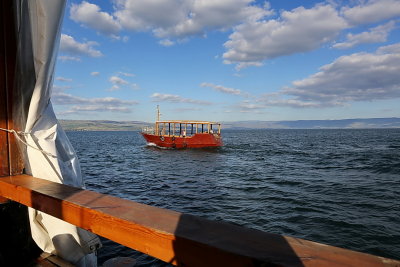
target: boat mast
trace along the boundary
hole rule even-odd
[[[159,124],[158,122],[160,121],[160,117],[161,113],[160,112],[159,105],[157,105],[157,112],[155,126],[155,134],[158,135],[159,135]]]

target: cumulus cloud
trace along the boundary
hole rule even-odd
[[[107,106],[97,105],[94,105],[90,106],[74,106],[69,109],[69,110],[62,112],[58,113],[61,115],[64,115],[76,113],[89,112],[107,112],[128,113],[133,112],[131,111],[133,110],[128,107],[121,107]]]
[[[70,11],[70,18],[74,21],[90,28],[94,29],[103,34],[110,36],[116,36],[121,29],[120,24],[115,20],[113,16],[107,13],[100,10],[99,6],[84,1],[79,4],[72,4]]]
[[[306,99],[302,99],[298,97],[291,96],[286,95],[287,92],[278,92],[276,93],[271,93],[262,95],[260,98],[255,101],[255,106],[259,108],[266,108],[272,106],[279,106],[297,108],[314,108],[323,107],[320,102],[314,100]]]
[[[117,76],[111,76],[109,79],[110,82],[117,85],[123,85],[130,84],[127,81]]]
[[[55,92],[52,97],[52,103],[59,105],[68,105],[72,107],[69,110],[62,113],[65,114],[74,113],[87,111],[92,111],[103,112],[107,111],[112,112],[127,113],[132,111],[131,107],[138,104],[138,101],[128,100],[123,100],[115,98],[110,97],[100,98],[87,98],[79,97],[68,94],[61,92]]]
[[[345,49],[353,47],[360,44],[369,43],[376,43],[383,42],[387,41],[387,38],[391,30],[395,28],[395,21],[391,21],[387,23],[386,24],[375,27],[371,29],[367,32],[363,32],[359,34],[350,34],[352,33],[347,34],[347,42],[337,43],[333,45],[333,48],[341,49]]]
[[[119,90],[121,88],[117,85],[113,85],[106,91],[110,91],[110,92]]]
[[[178,95],[156,93],[155,93],[151,95],[151,97],[153,100],[153,102],[161,102],[180,103],[198,104],[201,105],[210,105],[213,103],[206,101],[197,100],[186,98],[184,98]]]
[[[77,42],[73,37],[65,34],[61,34],[60,48],[60,52],[63,52],[68,53],[74,55],[83,55],[93,57],[100,57],[104,55],[99,51],[94,49],[93,46],[99,45],[95,42],[89,41],[90,42],[81,43]]]
[[[198,111],[202,109],[201,108],[195,107],[187,107],[183,108],[176,108],[172,110],[175,112],[182,113],[194,111]]]
[[[67,85],[62,86],[54,84],[52,88],[53,93],[62,92],[71,88],[71,86],[67,86]]]
[[[396,43],[398,44],[394,44],[385,46],[378,48],[377,53],[380,54],[392,53],[396,54],[400,54],[400,43]]]
[[[157,1],[139,0],[119,0],[115,2],[115,13],[102,12],[99,6],[84,1],[80,4],[72,4],[70,11],[70,18],[76,22],[88,27],[96,30],[101,33],[115,37],[117,33],[123,29],[127,30],[143,32],[152,32],[156,37],[164,39],[159,43],[167,47],[174,43],[168,38],[176,38],[180,39],[195,35],[203,35],[206,30],[225,30],[243,21],[259,19],[272,13],[269,9],[269,5],[259,6],[253,5],[254,0],[226,0],[222,1],[206,0],[194,0],[190,1],[174,0],[161,0]]]
[[[118,74],[119,74],[126,77],[134,77],[135,75],[135,74],[124,72],[118,72]]]
[[[363,1],[362,4],[352,7],[344,7],[341,11],[346,19],[353,24],[357,25],[362,24],[372,23],[395,17],[400,15],[400,1],[396,0],[370,0],[368,1]]]
[[[139,90],[140,88],[140,86],[138,84],[134,83],[133,83],[129,86],[131,86],[131,89],[135,90]]]
[[[264,60],[275,58],[281,56],[310,51],[335,38],[339,32],[348,26],[345,20],[339,16],[337,11],[331,5],[318,5],[309,9],[303,7],[299,7],[290,11],[283,11],[280,15],[280,19],[262,20],[255,20],[244,23],[235,27],[235,31],[231,34],[228,41],[224,45],[227,50],[223,55],[225,64],[237,64],[238,69],[253,65],[260,66]]]
[[[60,77],[56,77],[57,82],[58,81],[65,82],[72,82],[72,79],[59,76]]]
[[[90,75],[95,76],[101,75],[100,74],[100,72],[91,72]]]
[[[60,55],[62,56],[58,56],[58,60],[59,59],[63,62],[70,61],[74,61],[78,62],[82,60],[78,57],[70,56]]]
[[[200,84],[201,87],[209,87],[217,91],[228,94],[239,95],[242,93],[239,89],[230,88],[219,85],[211,84],[213,83],[207,83],[205,82]]]
[[[292,87],[281,90],[283,94],[293,96],[293,100],[320,106],[336,106],[357,101],[371,101],[398,98],[400,97],[400,44],[379,48],[376,53],[358,53],[340,57],[330,64],[321,67],[319,72],[312,75],[307,78],[293,82]]]
[[[159,43],[161,45],[166,47],[170,46],[173,46],[175,43],[172,41],[168,39],[162,39],[164,40],[160,40]]]
[[[111,76],[108,80],[112,83],[112,87],[107,91],[114,91],[119,90],[121,86],[125,86],[130,85],[132,89],[136,90],[137,89],[140,87],[138,85],[134,83],[130,84],[131,83],[127,81],[118,76]],[[133,77],[134,75],[130,73],[120,72],[119,73],[119,74],[127,77]]]
[[[238,111],[241,113],[253,113],[251,114],[258,113],[262,113],[262,110],[266,108],[266,105],[259,102],[260,101],[254,102],[253,102],[249,100],[245,100],[234,106],[234,112]]]

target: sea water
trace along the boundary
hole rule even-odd
[[[223,130],[224,147],[216,149],[200,149],[166,150],[147,146],[138,132],[71,132],[67,133],[79,157],[87,189],[155,206],[204,217],[213,220],[221,220],[268,232],[296,237],[400,260],[400,129],[322,129],[315,130]],[[116,256],[127,256],[136,258],[139,266],[164,266],[162,262],[107,240],[103,239],[104,246],[99,253],[99,263]]]

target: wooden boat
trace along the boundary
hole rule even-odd
[[[155,127],[148,128],[144,128],[141,133],[148,145],[166,148],[194,148],[215,147],[219,147],[223,145],[221,134],[221,124],[217,122],[203,121],[175,120],[167,120],[163,121],[159,120],[160,116],[159,110],[157,107],[157,120],[155,123]]]

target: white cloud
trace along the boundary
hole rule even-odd
[[[202,108],[194,107],[190,107],[192,108],[186,107],[184,108],[176,108],[172,110],[175,112],[182,113],[194,111],[200,111],[201,109]]]
[[[376,43],[383,42],[387,41],[387,38],[391,30],[395,28],[395,21],[391,21],[383,25],[380,25],[371,29],[367,32],[363,32],[359,34],[353,34],[349,33],[347,36],[347,42],[337,43],[333,45],[333,48],[341,49],[345,49],[353,47],[360,44],[369,43]]]
[[[117,73],[126,77],[134,77],[135,75],[135,74],[124,72],[119,72]]]
[[[119,90],[121,88],[117,85],[112,85],[112,87],[111,87],[106,91],[110,91],[110,92]]]
[[[139,89],[139,87],[137,84],[133,83],[131,84],[127,81],[123,79],[118,76],[111,76],[109,79],[109,81],[113,84],[112,87],[107,91],[114,91],[119,90],[121,86],[125,86],[130,85],[132,89],[137,90],[135,89]],[[123,72],[119,72],[119,74],[128,77],[134,77],[134,74]]]
[[[352,7],[344,7],[341,11],[346,19],[350,22],[354,24],[361,24],[372,23],[395,17],[400,15],[400,1],[396,0],[370,0],[368,1],[364,1],[359,5]]]
[[[84,55],[92,57],[100,57],[104,55],[99,51],[94,49],[93,46],[99,45],[95,42],[91,42],[91,41],[84,43],[80,43],[76,41],[73,37],[65,34],[61,34],[60,48],[60,52],[63,52],[68,53],[74,55]]]
[[[132,111],[132,105],[137,105],[138,103],[137,101],[129,100],[123,100],[115,98],[110,97],[100,98],[84,98],[75,96],[61,92],[55,92],[52,97],[52,102],[57,105],[66,105],[71,107],[68,111],[61,113],[66,114],[82,112],[88,112],[92,111],[103,112],[112,112],[127,113]]]
[[[168,47],[169,46],[171,46],[175,44],[174,42],[168,39],[162,39],[164,40],[160,40],[159,43],[160,45]]]
[[[235,69],[238,71],[245,68],[252,66],[256,67],[260,67],[264,65],[263,64],[262,62],[239,62],[241,63],[237,63]],[[229,60],[224,62],[230,64]]]
[[[342,105],[356,101],[371,101],[387,99],[400,98],[400,61],[399,44],[379,48],[376,53],[358,53],[340,57],[333,62],[320,68],[320,72],[314,74],[302,80],[294,81],[292,87],[283,89],[281,93],[287,95],[294,96],[293,100],[299,101],[299,103],[308,103],[322,107]]]
[[[61,93],[57,93],[53,95],[52,100],[53,103],[61,105],[82,104],[104,105],[109,105],[114,106],[123,105],[121,106],[127,105],[138,104],[138,102],[137,101],[129,100],[123,100],[111,97],[99,98],[86,98],[74,96],[70,94]]]
[[[128,107],[118,107],[110,106],[96,105],[93,105],[89,106],[74,106],[69,109],[69,110],[62,112],[58,113],[61,115],[65,115],[77,113],[88,112],[107,112],[126,113],[131,113],[132,109]]]
[[[56,77],[57,82],[58,81],[65,82],[72,82],[72,79],[59,76],[60,77]]]
[[[52,88],[53,93],[62,92],[71,88],[71,86],[62,86],[56,85],[54,84]]]
[[[153,102],[161,102],[180,103],[198,104],[203,105],[210,105],[213,103],[206,101],[197,100],[186,98],[184,98],[178,95],[164,94],[159,93],[155,93],[151,95],[151,97],[153,100]]]
[[[222,30],[227,29],[241,22],[249,20],[255,20],[271,14],[270,10],[250,5],[254,1],[248,0],[227,0],[223,1],[205,0],[198,0],[190,2],[186,2],[190,5],[182,6],[180,10],[181,14],[178,21],[166,27],[164,25],[160,25],[153,30],[156,36],[161,38],[170,37],[184,37],[192,35],[197,35],[204,34],[205,30]]]
[[[117,21],[109,14],[105,12],[100,11],[99,6],[84,1],[79,4],[72,4],[70,11],[70,18],[74,21],[90,28],[94,29],[103,34],[110,36],[116,36],[121,29],[121,27]]]
[[[298,97],[288,96],[283,92],[277,92],[279,93],[274,93],[266,94],[262,95],[259,99],[256,100],[257,105],[260,109],[262,107],[266,108],[272,106],[283,106],[297,108],[313,108],[322,107],[321,103],[318,102],[313,100],[307,99],[302,99]]]
[[[95,76],[101,75],[100,74],[100,72],[91,72],[90,75]]]
[[[127,43],[129,40],[129,36],[124,36],[120,39],[125,43]]]
[[[189,36],[198,35],[203,35],[206,30],[224,30],[236,25],[243,21],[259,19],[272,13],[269,9],[269,4],[265,4],[263,7],[252,5],[255,0],[226,0],[222,1],[208,0],[194,0],[190,1],[176,0],[160,0],[156,1],[140,0],[117,0],[114,13],[107,13],[100,10],[99,6],[84,1],[80,4],[72,4],[70,12],[70,18],[75,21],[104,34],[118,38],[115,35],[123,29],[132,31],[151,32],[157,37],[163,39],[159,44],[168,46],[172,44],[170,38],[174,38],[183,39]]]
[[[380,54],[384,54],[389,53],[389,54],[393,53],[396,54],[400,54],[400,43],[396,43],[396,44],[389,45],[381,47],[377,50],[377,53]]]
[[[310,9],[299,7],[290,11],[283,11],[280,15],[280,19],[251,21],[240,25],[236,27],[234,32],[230,35],[230,39],[224,45],[227,50],[223,55],[226,64],[238,64],[238,69],[252,65],[259,66],[265,60],[292,54],[310,51],[317,48],[323,44],[334,39],[340,31],[347,27],[345,20],[339,16],[336,10],[331,5],[318,5]]]
[[[111,76],[109,79],[110,82],[117,85],[123,85],[130,84],[127,81],[117,76]]]
[[[134,83],[131,84],[131,89],[135,90],[139,90],[140,88],[140,86],[138,84]]]
[[[58,56],[58,60],[59,58],[62,62],[69,61],[76,61],[78,62],[82,60],[78,57],[69,56],[61,55],[63,56]]]
[[[240,95],[242,92],[238,89],[230,88],[219,85],[211,84],[213,83],[207,83],[205,82],[200,84],[201,87],[209,87],[217,91],[224,93],[236,95]]]
[[[235,111],[239,111],[241,113],[261,113],[264,108],[265,110],[266,106],[264,104],[258,103],[254,103],[248,100],[245,100],[235,106],[234,109]]]

